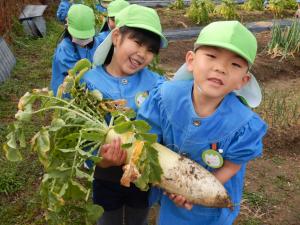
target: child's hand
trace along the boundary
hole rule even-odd
[[[177,206],[185,208],[188,210],[191,210],[193,206],[193,204],[187,201],[183,196],[169,193],[164,192],[164,194],[168,196]]]
[[[101,146],[100,152],[99,154],[102,158],[101,162],[97,165],[103,168],[106,168],[114,166],[120,166],[124,164],[127,156],[127,152],[125,150],[121,149],[121,140],[119,137],[118,139],[114,139],[112,143]]]

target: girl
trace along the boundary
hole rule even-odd
[[[160,82],[164,80],[162,77],[146,68],[152,60],[154,56],[159,53],[159,48],[167,46],[167,39],[163,36],[159,18],[155,10],[146,7],[133,4],[127,7],[115,16],[116,27],[98,48],[95,54],[94,61],[96,67],[85,74],[82,80],[90,90],[97,89],[102,92],[104,98],[115,99],[126,99],[129,107],[137,111],[148,95],[148,92],[152,89]],[[96,166],[95,174],[95,178],[93,182],[93,197],[94,203],[101,205],[105,211],[98,224],[105,225],[122,225],[125,218],[125,225],[143,225],[147,224],[147,217],[149,209],[148,204],[148,193],[140,191],[134,185],[129,188],[120,186],[120,181],[122,173],[122,165],[124,164],[126,157],[125,151],[122,150],[119,138],[111,144],[102,145],[99,155],[104,159]]]
[[[159,225],[231,225],[239,213],[247,162],[262,154],[262,139],[266,132],[267,127],[264,121],[245,104],[254,107],[258,106],[261,100],[261,94],[260,89],[253,75],[249,74],[249,69],[254,62],[257,49],[256,39],[250,31],[237,21],[220,21],[208,25],[201,32],[194,46],[194,51],[189,51],[186,55],[186,63],[175,75],[175,79],[195,79],[186,81],[174,81],[166,82],[152,92],[147,100],[139,111],[138,119],[143,119],[149,122],[153,131],[158,135],[159,141],[170,148],[187,156],[200,164],[209,171],[213,173],[226,188],[234,205],[234,209],[222,208],[209,208],[199,205],[192,205],[181,196],[176,196],[172,194],[163,195],[157,189],[153,189],[152,198],[160,201]]]

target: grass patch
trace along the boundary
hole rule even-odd
[[[286,176],[282,175],[277,175],[275,178],[274,183],[276,186],[277,187],[280,189],[284,190],[288,190],[290,189],[289,187],[290,181]]]
[[[261,220],[256,218],[250,218],[245,220],[240,224],[243,225],[262,225],[263,224]]]
[[[0,84],[0,142],[1,148],[4,141],[7,134],[6,126],[12,121],[17,110],[17,106],[18,98],[22,96],[25,92],[34,88],[39,88],[49,86],[51,75],[51,68],[52,58],[59,36],[64,27],[53,19],[47,19],[47,37],[36,39],[26,36],[23,32],[22,26],[15,20],[11,36],[11,47],[17,60],[17,63],[10,78],[5,82]],[[45,224],[43,213],[40,209],[40,200],[39,193],[36,191],[38,187],[43,173],[42,168],[37,161],[36,157],[28,148],[23,152],[24,160],[18,163],[14,163],[10,162],[5,159],[4,153],[1,149],[0,154],[0,211],[1,225],[32,224]],[[29,129],[32,134],[35,130],[34,123]]]
[[[270,127],[275,128],[285,128],[290,126],[299,124],[300,120],[300,104],[299,106],[300,98],[300,94],[299,90],[272,90],[267,92],[263,88],[263,100],[260,106],[255,110],[267,123]]]
[[[243,197],[248,204],[252,207],[256,207],[262,208],[266,207],[268,203],[268,199],[267,198],[263,193],[255,192],[249,192],[245,191],[243,195]]]

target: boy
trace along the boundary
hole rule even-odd
[[[177,152],[182,153],[200,164],[215,175],[226,188],[234,205],[234,209],[222,208],[209,208],[199,205],[192,205],[181,196],[176,196],[171,193],[164,195],[157,189],[153,189],[151,198],[160,201],[160,213],[158,221],[160,225],[231,225],[239,213],[243,188],[244,178],[247,162],[261,155],[262,151],[262,138],[266,132],[266,125],[259,116],[250,110],[243,102],[253,107],[257,107],[261,100],[260,89],[253,75],[249,74],[249,69],[254,62],[257,48],[256,40],[252,33],[237,21],[222,21],[212,23],[205,27],[201,32],[194,46],[194,51],[189,51],[186,55],[186,63],[175,75],[175,79],[181,81],[167,81],[153,91],[138,112],[138,119],[146,120],[151,125],[152,129],[158,136],[158,141]],[[191,79],[195,80],[183,81],[179,79]],[[237,96],[242,95],[243,101]]]

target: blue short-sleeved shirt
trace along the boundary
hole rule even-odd
[[[51,88],[56,95],[59,86],[67,75],[68,74],[68,70],[72,68],[78,60],[85,58],[93,62],[93,56],[97,47],[102,43],[102,37],[96,36],[94,38],[94,42],[92,47],[87,46],[83,48],[78,45],[74,44],[68,37],[64,38],[59,44],[55,52],[52,63],[52,69]]]
[[[213,169],[207,166],[202,160],[202,152],[211,148],[211,144],[217,143],[218,147],[223,149],[222,157],[226,160],[242,165],[240,171],[228,181],[224,185],[228,192],[235,207],[233,211],[226,208],[209,208],[198,205],[194,205],[191,211],[178,207],[166,196],[161,194],[161,190],[153,189],[150,201],[159,200],[161,205],[160,211],[159,224],[164,225],[222,225],[227,225],[232,224],[239,212],[239,206],[242,196],[245,171],[247,162],[252,159],[256,158],[262,154],[262,137],[265,135],[267,127],[264,121],[247,107],[241,103],[234,93],[228,94],[214,113],[208,117],[202,118],[197,115],[194,109],[192,98],[193,81],[173,81],[164,83],[158,88],[154,89],[139,111],[137,119],[143,119],[149,122],[152,127],[152,132],[156,133],[160,142],[176,152],[184,154],[208,170],[213,172]]]

